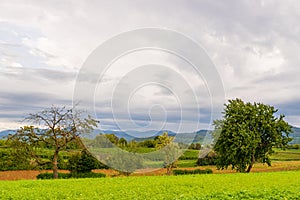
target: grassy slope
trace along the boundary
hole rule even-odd
[[[300,193],[299,183],[300,177],[300,171],[294,172],[282,172],[264,173],[242,174],[222,174],[178,176],[129,177],[117,178],[87,179],[32,181],[1,181],[0,199],[119,199],[127,199],[224,199],[299,199]]]

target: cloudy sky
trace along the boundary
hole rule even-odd
[[[101,129],[134,129],[138,128],[142,130],[155,129],[165,129],[189,131],[208,127],[210,123],[212,98],[208,83],[222,81],[222,87],[218,89],[224,92],[224,99],[241,98],[246,101],[256,101],[274,105],[286,118],[291,125],[300,126],[300,78],[300,1],[244,0],[237,1],[191,0],[153,0],[67,1],[1,0],[0,5],[0,130],[13,128],[17,128],[21,125],[20,121],[26,114],[39,111],[52,105],[63,105],[72,106],[77,83],[80,72],[87,59],[97,47],[117,35],[133,30],[152,27],[176,31],[198,43],[205,51],[215,66],[217,75],[209,77],[201,76],[194,71],[192,67],[179,56],[166,51],[151,49],[144,49],[130,53],[114,60],[101,77],[92,77],[97,73],[86,76],[85,85],[86,89],[75,100],[84,102],[86,98],[93,99],[93,111],[101,122]],[[93,97],[85,91],[93,90]],[[224,101],[214,106],[221,108]],[[212,117],[221,117],[220,112]],[[118,45],[113,50],[118,51]],[[186,88],[192,88],[187,92]]]

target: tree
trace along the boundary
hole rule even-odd
[[[98,121],[88,116],[82,119],[83,112],[79,111],[74,108],[68,109],[65,107],[60,107],[52,106],[51,108],[32,114],[25,118],[25,121],[27,121],[38,126],[39,127],[30,126],[26,126],[22,127],[13,135],[9,137],[9,140],[13,140],[18,142],[22,145],[24,145],[32,150],[31,152],[34,152],[35,149],[40,147],[41,142],[53,147],[53,155],[52,162],[53,174],[53,178],[58,178],[58,156],[60,151],[66,148],[68,144],[74,140],[78,139],[80,135],[90,133],[97,125]],[[37,154],[32,153],[31,155],[38,161],[38,157]]]
[[[106,158],[105,163],[108,166],[114,169],[120,173],[120,174],[128,176],[136,170],[139,169],[143,168],[143,162],[142,155],[141,157],[138,153],[128,152],[124,153],[124,152],[118,150],[114,152],[113,151],[111,155]]]
[[[125,138],[120,138],[118,142],[119,146],[124,147],[126,147],[128,142],[127,141]]]
[[[167,170],[167,175],[171,175],[172,169],[172,168],[176,167],[177,163],[177,160],[180,154],[179,149],[179,147],[177,143],[174,143],[174,137],[170,137],[167,132],[164,132],[163,134],[157,137],[156,142],[157,140],[156,148],[162,150],[164,154],[164,166]]]
[[[213,144],[217,144],[216,143],[221,133],[223,125],[224,125],[224,120],[214,120],[213,122],[214,130],[209,133],[212,135],[213,140]]]
[[[289,135],[292,132],[291,127],[288,123],[284,121],[284,115],[280,115],[279,117],[275,117],[275,113],[278,111],[272,106],[259,103],[245,103],[239,99],[229,100],[229,104],[225,105],[223,123],[216,123],[216,129],[220,129],[220,135],[214,147],[217,154],[217,167],[220,169],[228,168],[231,164],[232,169],[235,169],[240,172],[250,172],[255,162],[267,163],[271,167],[270,155],[273,153],[272,147],[277,146],[284,148],[290,140]]]
[[[151,148],[155,148],[156,146],[156,141],[152,139],[147,139],[149,140],[142,141],[138,143],[138,146],[142,147]]]
[[[94,169],[108,168],[108,167],[104,165],[93,156],[87,149],[84,149],[79,153],[74,154],[69,158],[68,163],[68,168],[72,174],[85,173],[89,173]]]
[[[111,133],[112,134],[105,134],[105,136],[108,140],[109,139],[110,142],[116,145],[118,144],[119,140],[119,139],[115,134]]]

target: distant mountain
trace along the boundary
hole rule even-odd
[[[300,128],[296,127],[294,127],[292,128],[293,132],[294,133],[290,134],[290,138],[291,137],[294,139],[289,143],[294,144],[300,144]]]
[[[2,130],[4,131],[0,131],[0,139],[2,139],[6,137],[10,134],[15,134],[17,130]]]
[[[168,130],[159,130],[161,131],[152,130],[140,132],[141,131],[128,131],[108,130],[95,130],[93,134],[91,136],[92,138],[96,136],[96,135],[100,133],[105,134],[109,134],[114,133],[117,137],[126,139],[128,141],[134,140],[139,142],[140,141],[148,140],[149,139],[153,139],[157,136],[161,135],[165,132],[167,132],[169,136],[176,136],[176,142],[189,143],[193,142],[194,143],[200,142],[201,144],[204,139],[207,140],[211,140],[211,135],[206,133],[211,132],[208,130],[200,130],[196,132],[190,133],[178,133]]]
[[[163,130],[157,131],[153,130],[145,131],[137,131],[131,130],[127,131],[113,130],[105,130],[95,129],[91,135],[88,137],[93,138],[100,133],[105,134],[109,134],[113,133],[114,134],[119,138],[123,138],[127,140],[128,141],[134,140],[138,141],[142,141],[148,139],[154,139],[156,136],[164,134],[162,133],[167,131],[170,136],[176,136],[180,142],[185,142],[185,141],[189,143],[192,141],[194,143],[200,142],[201,144],[204,140],[208,141],[212,140],[210,133],[209,135],[210,130],[200,130],[196,132],[192,133],[178,133],[168,130]],[[300,128],[296,127],[292,127],[293,133],[289,136],[294,139],[289,143],[294,144],[300,144]],[[4,131],[0,131],[0,139],[2,139],[6,137],[10,134],[14,134],[17,130],[2,130]]]
[[[93,137],[95,133],[98,134],[100,133],[105,134],[109,134],[113,133],[114,134],[119,138],[123,138],[127,140],[128,141],[134,140],[138,141],[142,141],[147,139],[151,139],[155,138],[155,137],[163,134],[163,132],[168,132],[168,135],[172,136],[176,136],[174,135],[178,134],[172,131],[167,130],[155,131],[157,130],[142,131],[138,131],[130,130],[126,131],[112,130],[100,130],[96,129],[98,130],[94,130]]]

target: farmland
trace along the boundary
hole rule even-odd
[[[0,181],[1,186],[0,199],[254,199],[299,199],[300,193],[300,171],[292,172],[273,172],[269,173],[235,174],[221,174],[199,175],[173,176],[155,176],[133,177],[106,178],[94,179],[49,180],[31,181],[26,180],[20,181]]]

